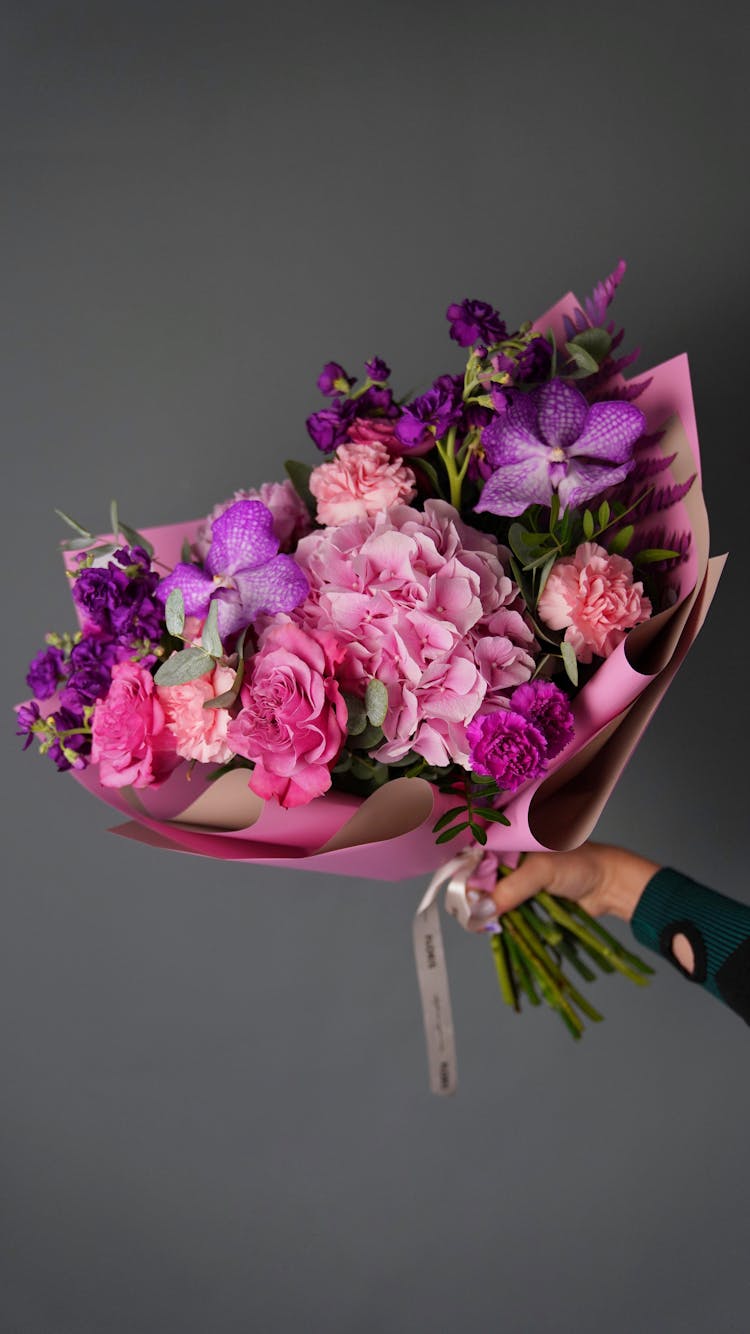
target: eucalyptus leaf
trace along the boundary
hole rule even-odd
[[[567,641],[563,640],[560,645],[560,650],[563,662],[567,675],[574,686],[578,686],[578,664],[574,650],[571,644]]]
[[[381,726],[374,726],[368,723],[364,730],[356,735],[356,749],[368,751],[382,743],[384,738]]]
[[[584,346],[576,342],[572,341],[565,344],[566,349],[582,376],[586,376],[597,372],[599,368],[599,363]]]
[[[189,647],[171,655],[166,661],[162,663],[155,674],[154,679],[157,684],[163,686],[170,686],[182,684],[200,677],[212,670],[214,664],[213,659],[203,648],[195,647]]]
[[[62,544],[65,549],[71,551],[89,549],[96,540],[90,536],[69,539],[65,540]]]
[[[137,531],[120,520],[119,525],[119,531],[131,547],[141,547],[151,558],[154,553],[154,548],[150,541]]]
[[[606,358],[611,350],[612,338],[606,329],[599,327],[584,330],[574,336],[572,343],[576,346],[583,349],[599,366]]]
[[[221,658],[223,654],[223,648],[218,631],[218,601],[214,598],[210,603],[207,617],[202,630],[201,639],[201,647],[213,658]]]
[[[121,531],[120,527],[117,501],[113,499],[110,503],[110,525],[111,531],[116,541]]]
[[[368,682],[365,695],[365,708],[367,719],[373,727],[382,727],[388,711],[389,698],[387,689],[383,683],[374,678]]]
[[[332,771],[335,774],[342,774],[346,773],[351,769],[352,763],[352,756],[350,752],[344,750],[341,754],[337,762]]]
[[[176,587],[168,595],[165,606],[165,616],[167,629],[171,635],[178,637],[182,635],[185,622],[185,614],[183,594],[180,588]]]
[[[95,540],[94,535],[87,530],[74,519],[61,510],[56,508],[54,512],[72,529],[81,537],[85,537],[91,541]]]
[[[347,731],[349,736],[357,736],[364,732],[368,722],[364,701],[359,697],[343,691],[348,713]]]
[[[190,564],[192,561],[192,548],[189,539],[185,538],[183,541],[181,549],[181,562],[185,564]]]
[[[243,683],[245,668],[244,647],[247,629],[243,630],[237,645],[238,662],[233,682],[227,691],[204,702],[203,708],[231,708],[238,698]]]
[[[634,532],[634,525],[627,525],[620,530],[609,543],[609,553],[620,554],[627,549],[632,539]]]

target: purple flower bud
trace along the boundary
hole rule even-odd
[[[366,374],[371,380],[377,384],[382,384],[387,381],[391,373],[391,369],[382,358],[376,356],[366,362],[365,365]]]
[[[322,409],[308,417],[306,425],[309,434],[317,448],[326,453],[331,452],[346,439],[348,427],[354,419],[356,414],[355,404],[346,399],[335,399],[330,407]]]
[[[61,649],[54,647],[50,647],[39,652],[30,663],[25,682],[38,700],[46,700],[54,695],[60,682],[64,675],[64,668],[65,658]]]
[[[506,337],[507,328],[499,315],[490,304],[482,301],[466,299],[462,302],[450,304],[446,313],[451,325],[449,336],[462,347],[467,347],[479,341],[488,344],[498,343]]]
[[[41,716],[39,705],[34,701],[19,705],[16,710],[16,718],[17,724],[16,735],[25,737],[23,749],[27,750],[33,739],[33,727],[39,720]]]
[[[460,420],[463,408],[462,393],[463,381],[461,376],[442,375],[436,380],[431,389],[404,407],[402,416],[395,429],[399,439],[406,448],[414,448],[428,440],[433,427],[434,434],[439,438],[446,434],[449,428]]]
[[[341,365],[334,362],[328,362],[324,367],[317,381],[317,385],[322,394],[328,397],[334,397],[343,394],[348,394],[355,381],[349,377]]]

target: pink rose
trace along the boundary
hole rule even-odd
[[[104,786],[142,788],[163,780],[178,763],[173,739],[166,726],[164,713],[150,672],[135,662],[127,661],[114,665],[110,688],[106,698],[95,703],[92,724],[92,761],[99,765],[99,778]]]
[[[200,560],[205,560],[211,544],[212,523],[233,504],[242,499],[257,499],[267,506],[273,517],[274,532],[280,544],[280,550],[285,553],[292,552],[298,539],[311,531],[312,523],[307,508],[296,492],[290,480],[286,479],[281,482],[266,482],[258,489],[254,488],[236,491],[233,497],[214,506],[212,512],[200,525],[193,547]]]
[[[225,764],[234,753],[227,741],[227,732],[231,716],[226,708],[205,708],[204,703],[228,690],[234,680],[235,670],[218,665],[213,671],[195,680],[171,687],[157,687],[157,693],[164,710],[167,726],[175,739],[177,753],[185,759],[205,763]]]
[[[376,440],[371,443],[340,445],[331,461],[323,464],[313,470],[309,482],[310,489],[317,502],[317,516],[320,523],[326,526],[336,526],[351,520],[377,514],[413,497],[416,493],[414,472],[397,457],[392,457],[384,443]]]
[[[266,801],[275,796],[286,809],[305,804],[327,791],[331,785],[330,771],[341,750],[346,737],[348,710],[334,675],[341,653],[333,636],[305,632],[290,622],[271,624],[253,661],[250,679],[241,692],[242,710],[228,727],[228,741],[234,752],[255,763],[249,786]]]
[[[623,639],[627,630],[648,619],[652,611],[651,603],[643,592],[643,583],[633,583],[633,565],[625,557],[610,554],[598,544],[587,542],[579,546],[574,555],[557,561],[553,567],[538,604],[538,614],[551,629],[566,629],[565,640],[571,644],[579,661],[589,664],[593,654],[606,658]]]

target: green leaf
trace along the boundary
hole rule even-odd
[[[619,554],[623,553],[629,545],[634,533],[634,525],[627,525],[620,530],[609,543],[609,553]]]
[[[679,557],[680,553],[670,549],[664,549],[652,548],[643,550],[631,558],[634,565],[647,564],[672,559]]]
[[[63,541],[62,545],[67,550],[71,551],[89,549],[97,539],[90,537],[79,537]],[[109,550],[113,551],[115,547],[110,547]]]
[[[169,593],[165,606],[165,616],[167,629],[171,635],[178,637],[182,636],[185,620],[185,614],[183,594],[180,588],[176,587]]]
[[[245,667],[244,654],[244,646],[247,629],[243,629],[238,641],[236,651],[238,659],[235,675],[232,683],[228,690],[204,702],[203,708],[231,708],[238,698],[244,678]]]
[[[537,602],[541,597],[552,569],[556,561],[556,553],[548,557],[547,562],[542,566],[537,593]]]
[[[587,375],[595,373],[599,368],[599,363],[583,345],[574,341],[565,343],[566,349],[578,369],[583,375]]]
[[[153,544],[139,532],[120,520],[119,523],[119,531],[131,547],[136,546],[141,547],[151,557],[153,557],[154,551]]]
[[[365,709],[368,721],[375,727],[381,727],[385,720],[387,714],[389,701],[388,692],[384,684],[373,677],[367,684],[365,696]]]
[[[384,738],[382,728],[373,726],[368,724],[362,732],[357,734],[356,739],[356,749],[368,751],[381,744]]]
[[[54,512],[72,529],[81,537],[89,539],[91,541],[95,540],[93,535],[75,520],[61,510],[56,508]]]
[[[553,330],[551,328],[547,330],[545,337],[552,349],[552,355],[549,378],[554,379],[557,373],[557,362],[558,354],[556,338]]]
[[[510,821],[503,812],[493,809],[482,807],[473,807],[473,813],[488,821],[506,825],[510,825]]]
[[[550,511],[550,522],[549,526],[551,534],[553,532],[558,520],[560,512],[560,500],[559,495],[556,491],[553,495]]]
[[[409,461],[411,468],[417,468],[423,471],[433,487],[435,494],[439,497],[443,495],[442,487],[435,467],[425,459],[421,458],[411,459]]]
[[[534,555],[534,549],[529,541],[531,535],[519,522],[515,522],[510,525],[508,536],[508,542],[511,549],[522,565]]]
[[[110,526],[113,536],[117,539],[121,532],[119,520],[117,501],[113,499],[110,503]]]
[[[214,666],[213,658],[202,648],[196,647],[190,647],[175,653],[160,666],[155,674],[154,679],[158,685],[167,686],[179,685],[198,678],[208,673]]]
[[[312,466],[295,460],[286,460],[283,466],[296,492],[307,508],[313,519],[317,519],[317,504],[309,488],[309,481],[312,471]]]
[[[598,524],[601,529],[605,528],[609,522],[610,516],[610,507],[608,501],[603,501],[598,512]]]
[[[349,771],[352,765],[352,756],[350,752],[344,750],[341,754],[337,762],[332,771],[335,774],[343,774]]]
[[[469,822],[466,821],[456,825],[440,834],[436,839],[436,844],[443,844],[449,841],[465,830],[469,828]]]
[[[470,821],[470,828],[475,841],[482,846],[485,846],[487,842],[487,832],[473,821]]]
[[[586,541],[590,542],[593,536],[595,527],[593,515],[589,509],[586,509],[583,514],[582,520],[583,534]]]
[[[202,630],[201,641],[201,647],[214,658],[221,658],[223,654],[223,648],[218,631],[218,603],[215,599],[210,602],[208,614]]]
[[[578,686],[578,663],[572,645],[564,639],[560,645],[560,651],[565,669],[568,676],[574,686]]]
[[[360,697],[343,692],[348,712],[347,732],[351,736],[359,736],[365,729],[368,721],[364,703]]]
[[[453,808],[444,813],[438,820],[433,827],[433,832],[438,833],[459,816],[466,814],[466,805]]]
[[[192,561],[192,548],[189,539],[185,538],[183,541],[181,549],[181,562],[185,564],[190,564]]]
[[[575,346],[583,349],[599,367],[605,359],[611,350],[612,340],[611,336],[605,328],[598,327],[584,330],[575,335],[571,341]]]

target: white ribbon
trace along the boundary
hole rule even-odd
[[[467,889],[469,878],[484,856],[481,848],[474,846],[465,850],[445,865],[434,875],[418,908],[413,923],[413,937],[416,967],[422,1005],[427,1051],[430,1087],[433,1093],[444,1096],[454,1093],[457,1086],[457,1068],[453,1019],[438,900],[439,891],[446,882],[445,908],[466,930],[484,933],[497,913],[492,900],[480,892]]]

